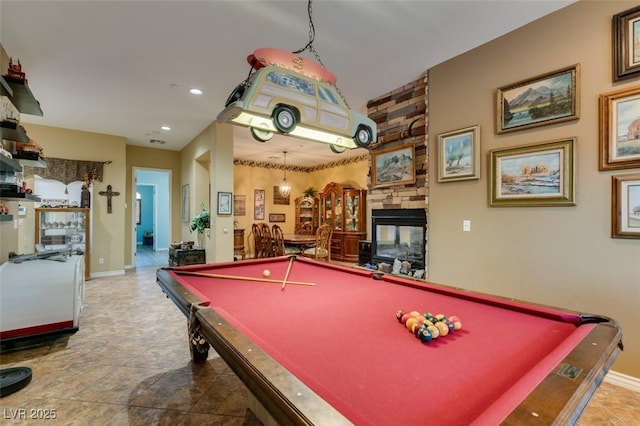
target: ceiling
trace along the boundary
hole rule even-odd
[[[309,22],[306,1],[238,0],[57,1],[0,0],[0,41],[8,55],[20,60],[30,86],[45,113],[43,117],[22,115],[23,122],[122,136],[132,145],[179,150],[215,120],[232,89],[247,76],[250,68],[245,58],[258,47],[272,47],[292,51],[304,47],[309,40]],[[313,45],[324,65],[338,77],[337,85],[352,109],[366,112],[366,102],[416,79],[427,69],[570,4],[576,0],[513,0],[485,1],[428,0],[416,1],[317,0],[311,4],[316,35]],[[326,145],[282,136],[263,144],[253,140],[246,128],[235,127],[234,158],[246,160],[280,162],[286,149],[288,165],[308,166],[366,153],[362,148],[335,155]],[[197,97],[187,93],[190,87],[202,88],[204,95]],[[166,141],[164,145],[150,144],[150,140]],[[162,125],[172,126],[170,131],[161,130]],[[303,56],[314,58],[306,51]]]

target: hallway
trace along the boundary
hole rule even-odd
[[[152,246],[139,244],[136,247],[136,267],[163,266],[168,266],[168,250],[162,250],[154,251]]]

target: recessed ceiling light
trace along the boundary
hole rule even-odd
[[[167,125],[163,125],[162,127],[161,125],[161,129],[165,131],[170,131],[171,129],[171,127]]]
[[[202,95],[204,93],[201,89],[197,88],[190,88],[189,91],[191,94],[196,95]]]

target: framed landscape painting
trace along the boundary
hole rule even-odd
[[[372,186],[377,187],[391,186],[402,184],[410,184],[415,182],[414,149],[412,144],[407,146],[401,146],[372,152]]]
[[[613,26],[613,80],[618,81],[640,76],[640,6],[638,6],[618,14],[614,15],[612,24]]]
[[[599,99],[599,154],[600,159],[599,164],[599,170],[611,170],[635,168],[640,168],[640,87],[637,87],[601,95]]]
[[[438,135],[438,182],[445,182],[478,179],[480,178],[480,148],[479,127],[477,125]]]
[[[490,206],[575,206],[575,173],[574,169],[575,145],[575,139],[571,138],[538,144],[513,148],[492,150],[490,154]]]
[[[497,90],[497,116],[496,133],[503,133],[570,120],[579,119],[579,80],[580,66],[578,64],[503,87]]]
[[[631,238],[640,239],[640,174],[628,174],[630,175],[612,176],[612,238]]]

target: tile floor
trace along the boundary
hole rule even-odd
[[[0,368],[23,366],[33,368],[33,381],[20,391],[0,399],[0,424],[129,425],[257,425],[261,424],[247,408],[248,391],[240,381],[211,350],[208,362],[201,365],[191,363],[186,338],[186,319],[170,300],[164,296],[155,282],[155,266],[129,271],[123,276],[94,279],[87,282],[85,288],[85,301],[78,332],[59,338],[37,347],[0,353]],[[605,382],[598,390],[580,420],[579,425],[640,425],[640,394]],[[15,418],[22,408],[28,418],[33,410],[55,410],[55,421]]]

